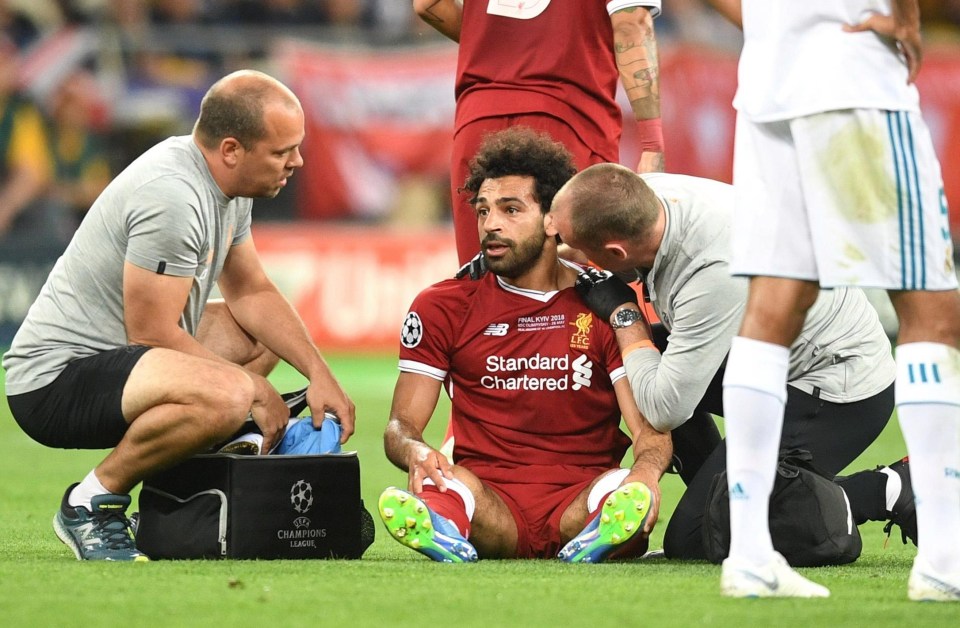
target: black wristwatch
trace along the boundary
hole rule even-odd
[[[615,313],[611,325],[613,329],[621,329],[632,325],[643,318],[639,310],[628,308],[622,308]]]

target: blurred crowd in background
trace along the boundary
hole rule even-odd
[[[149,146],[168,135],[188,133],[205,89],[221,75],[244,66],[270,70],[273,43],[278,37],[295,38],[354,49],[400,48],[443,45],[443,38],[416,17],[408,0],[0,0],[0,254],[35,248],[40,241],[61,247],[69,238],[93,200],[116,173]],[[679,41],[737,52],[740,45],[739,32],[699,0],[668,0],[655,28],[662,48]],[[921,0],[927,44],[960,43],[960,0]],[[254,217],[272,219],[297,217],[290,194],[276,201],[260,204]],[[445,196],[446,182],[437,182],[439,199]],[[443,211],[432,214],[442,221]]]

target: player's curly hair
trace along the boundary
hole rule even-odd
[[[482,142],[478,153],[470,163],[468,175],[460,192],[470,192],[472,204],[484,180],[509,176],[531,176],[534,180],[534,195],[544,215],[549,212],[555,194],[576,172],[572,154],[561,144],[555,141],[548,135],[524,126],[516,126],[486,136]]]

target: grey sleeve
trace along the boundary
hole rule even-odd
[[[685,422],[692,414],[729,350],[731,342],[740,325],[746,293],[746,283],[741,279],[730,277],[727,265],[715,264],[699,270],[671,297],[674,321],[668,340],[669,344],[663,355],[648,349],[635,350],[625,357],[624,364],[638,407],[654,428],[662,432],[672,430]]]
[[[252,209],[253,199],[241,199],[241,203],[238,208],[237,217],[237,226],[231,242],[231,246],[239,244],[246,240],[251,235]]]
[[[128,199],[124,219],[126,223],[127,242],[125,258],[128,262],[160,274],[188,277],[194,274],[201,260],[205,258],[203,227],[200,210],[200,200],[197,194],[186,181],[164,178],[147,183]]]

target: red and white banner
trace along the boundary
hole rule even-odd
[[[377,219],[390,211],[399,182],[410,177],[444,182],[449,175],[449,159],[455,102],[453,90],[457,48],[452,43],[426,48],[350,52],[290,41],[281,46],[277,59],[287,80],[303,100],[308,120],[304,173],[299,179],[301,215],[308,218],[355,217]],[[737,54],[694,46],[664,46],[661,56],[661,90],[668,171],[729,181],[731,177],[735,112],[731,104],[736,88]],[[960,54],[955,47],[928,49],[918,81],[925,116],[942,163],[955,240],[960,238]],[[634,167],[639,156],[629,104],[621,94],[620,102],[625,112],[625,131],[621,146],[621,163]]]
[[[255,224],[254,239],[268,274],[300,314],[321,350],[398,351],[401,324],[415,296],[432,283],[452,277],[458,268],[452,229],[445,228],[403,231],[300,223],[296,224]]]
[[[444,182],[448,178],[454,113],[454,83],[457,49],[453,44],[424,48],[377,51],[348,51],[288,40],[279,47],[275,61],[290,86],[303,102],[307,121],[307,134],[303,147],[305,163],[297,182],[300,195],[301,216],[308,218],[379,218],[388,213],[395,203],[397,186],[407,177],[428,178]]]

